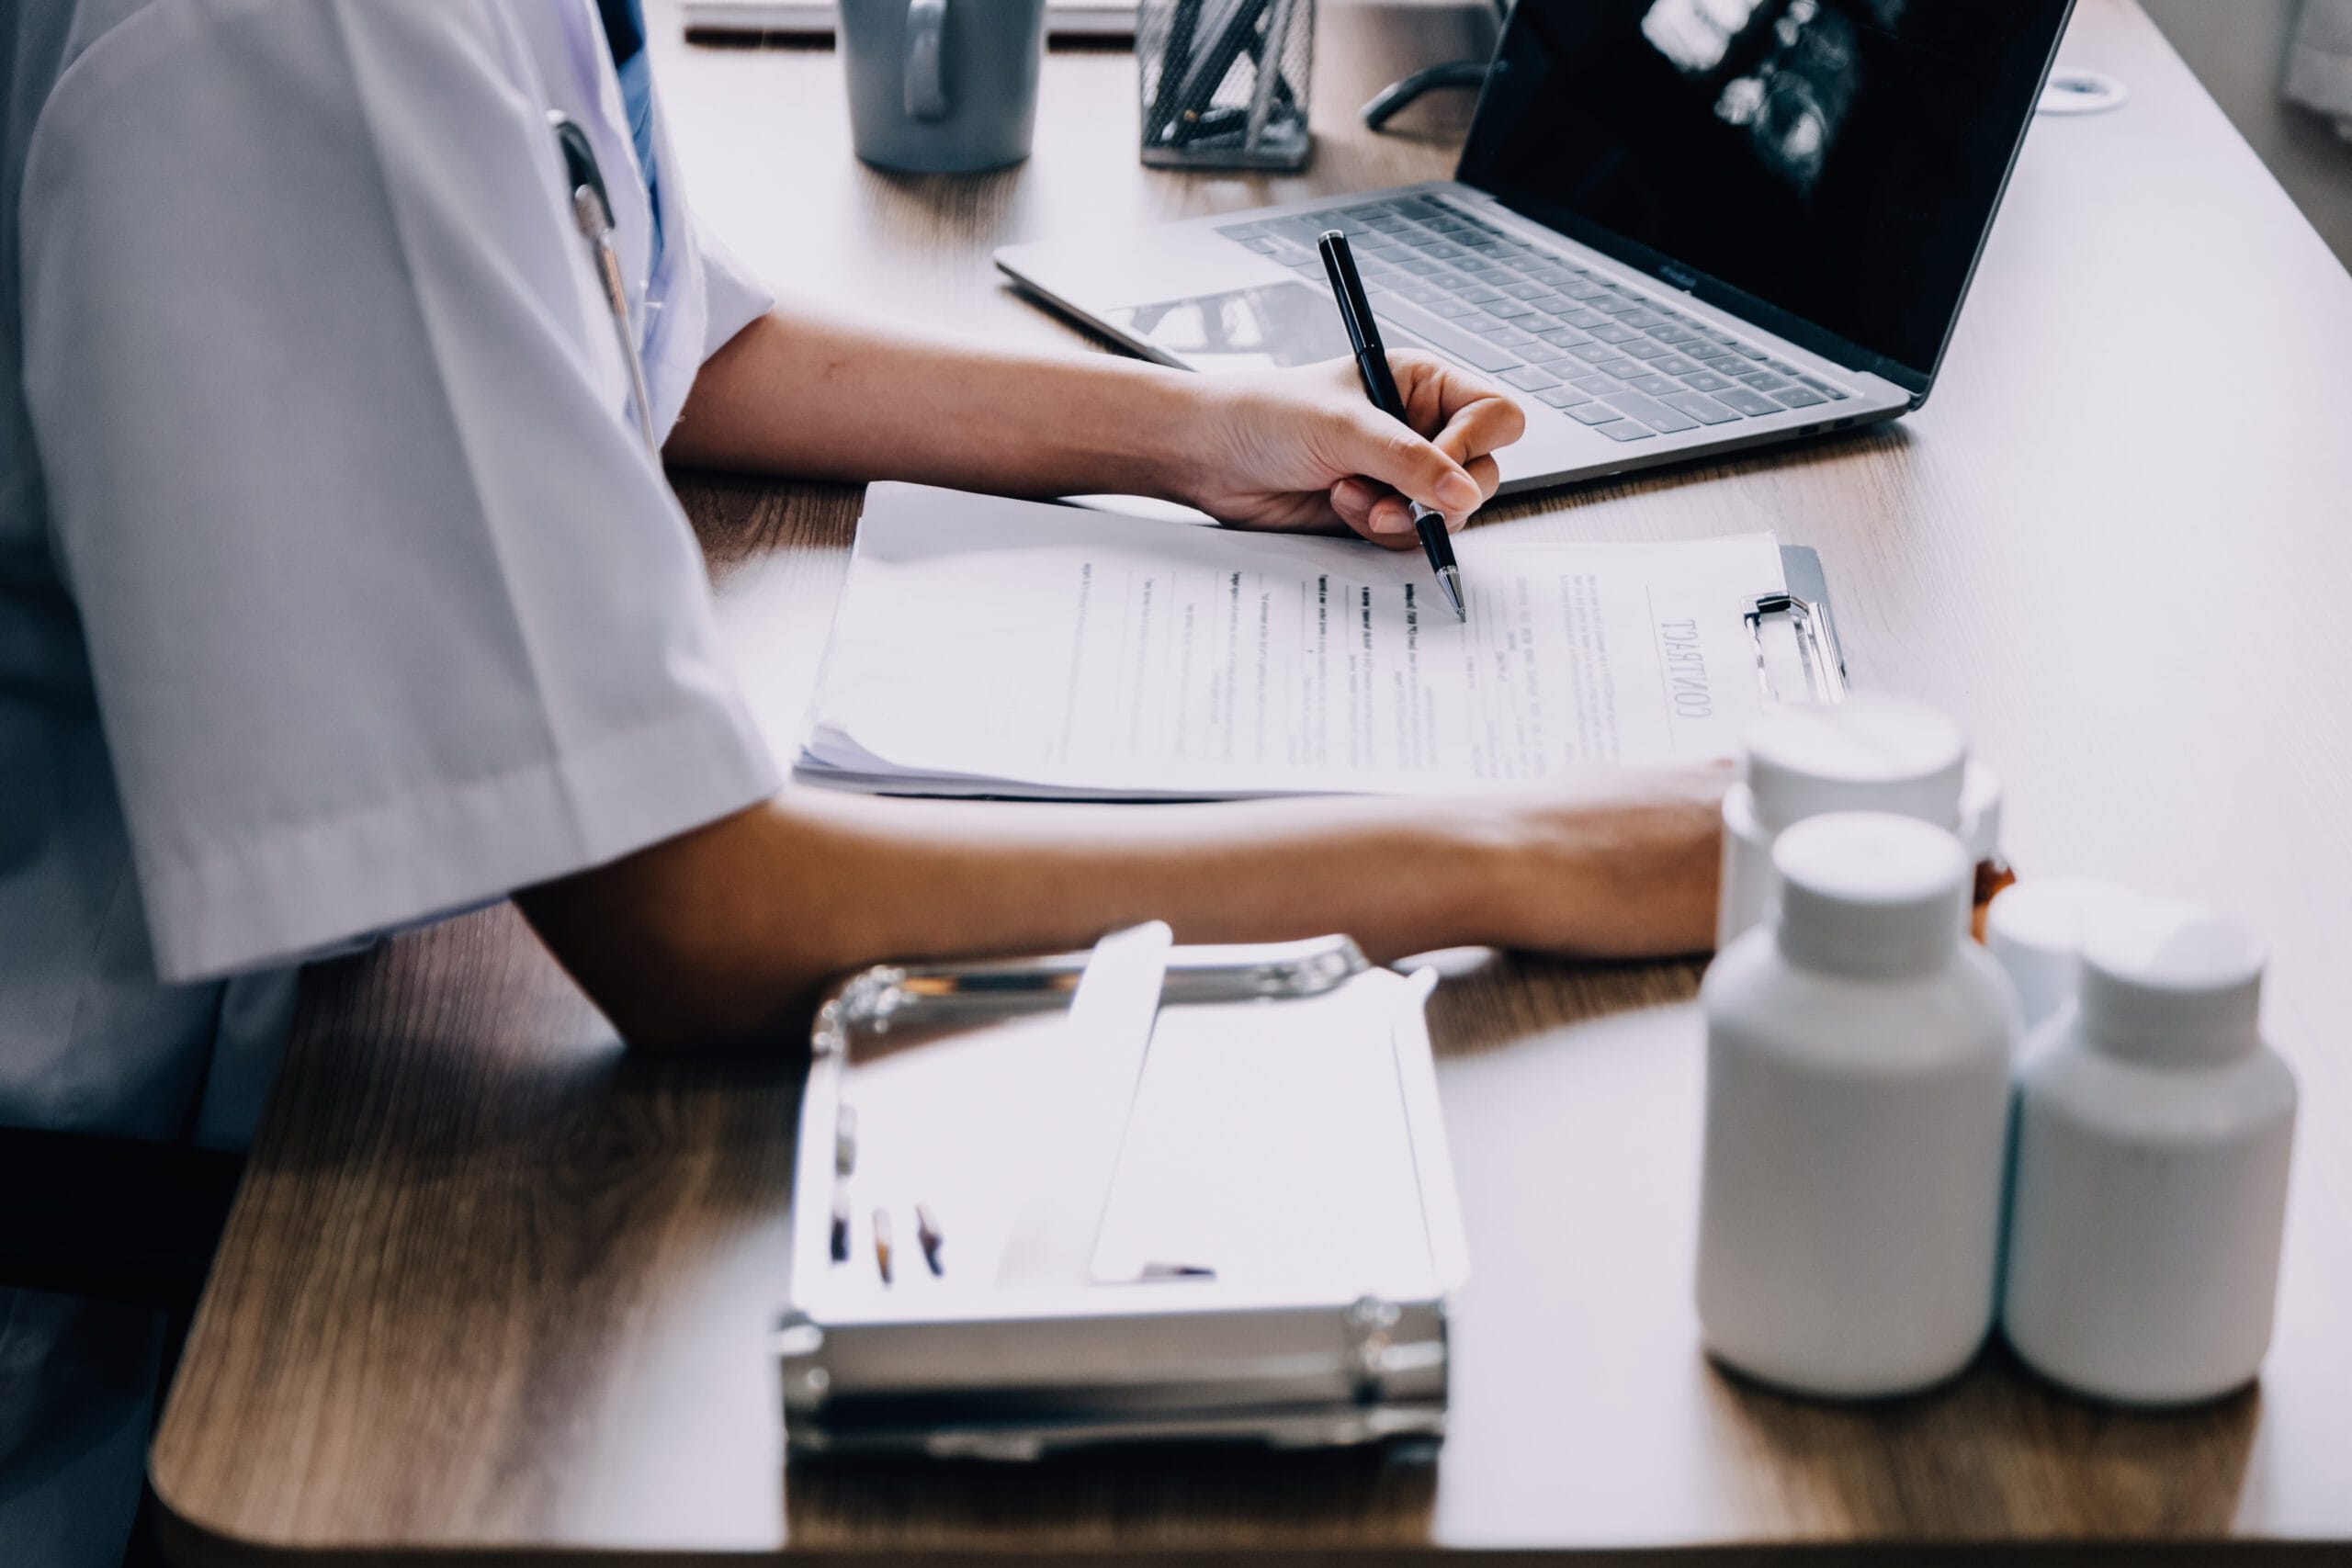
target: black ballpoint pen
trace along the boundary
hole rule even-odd
[[[1321,233],[1317,246],[1336,297],[1366,394],[1376,408],[1403,423],[1406,416],[1373,312],[1343,231],[1333,229]],[[1442,515],[1417,502],[1408,502],[1419,540],[1458,618],[1467,621],[1460,572]]]

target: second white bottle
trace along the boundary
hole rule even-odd
[[[1809,818],[1779,835],[1772,855],[1781,890],[1777,915],[1716,957],[1702,987],[1709,1036],[1697,1298],[1706,1348],[1720,1360],[1760,1380],[1804,1393],[1839,1397],[1887,1396],[1931,1385],[1962,1370],[1984,1341],[1993,1321],[2016,1009],[1999,966],[1965,937],[1972,864],[1955,835],[1918,820],[1871,812]]]

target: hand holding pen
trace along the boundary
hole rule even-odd
[[[1357,369],[1367,397],[1379,412],[1409,427],[1407,411],[1396,386],[1368,296],[1363,285],[1344,231],[1335,229],[1321,233],[1318,247],[1349,337]],[[1444,516],[1418,501],[1409,501],[1414,527],[1447,599],[1459,619],[1466,619],[1466,604]]]

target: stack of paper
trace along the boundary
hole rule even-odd
[[[1742,611],[1784,584],[1780,552],[1768,533],[1665,545],[1516,543],[1509,525],[1456,536],[1470,614],[1457,623],[1419,551],[1389,552],[1356,540],[1251,534],[904,485],[872,486],[797,770],[806,779],[899,793],[1119,799],[1211,798],[1298,793],[1430,793],[1522,789],[1589,762],[1645,762],[1726,756],[1765,701]]]

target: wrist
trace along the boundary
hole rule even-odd
[[[1126,452],[1134,469],[1130,491],[1187,505],[1200,504],[1201,480],[1222,440],[1223,409],[1227,394],[1216,377],[1159,367],[1139,367],[1136,400],[1129,423],[1132,437]]]

